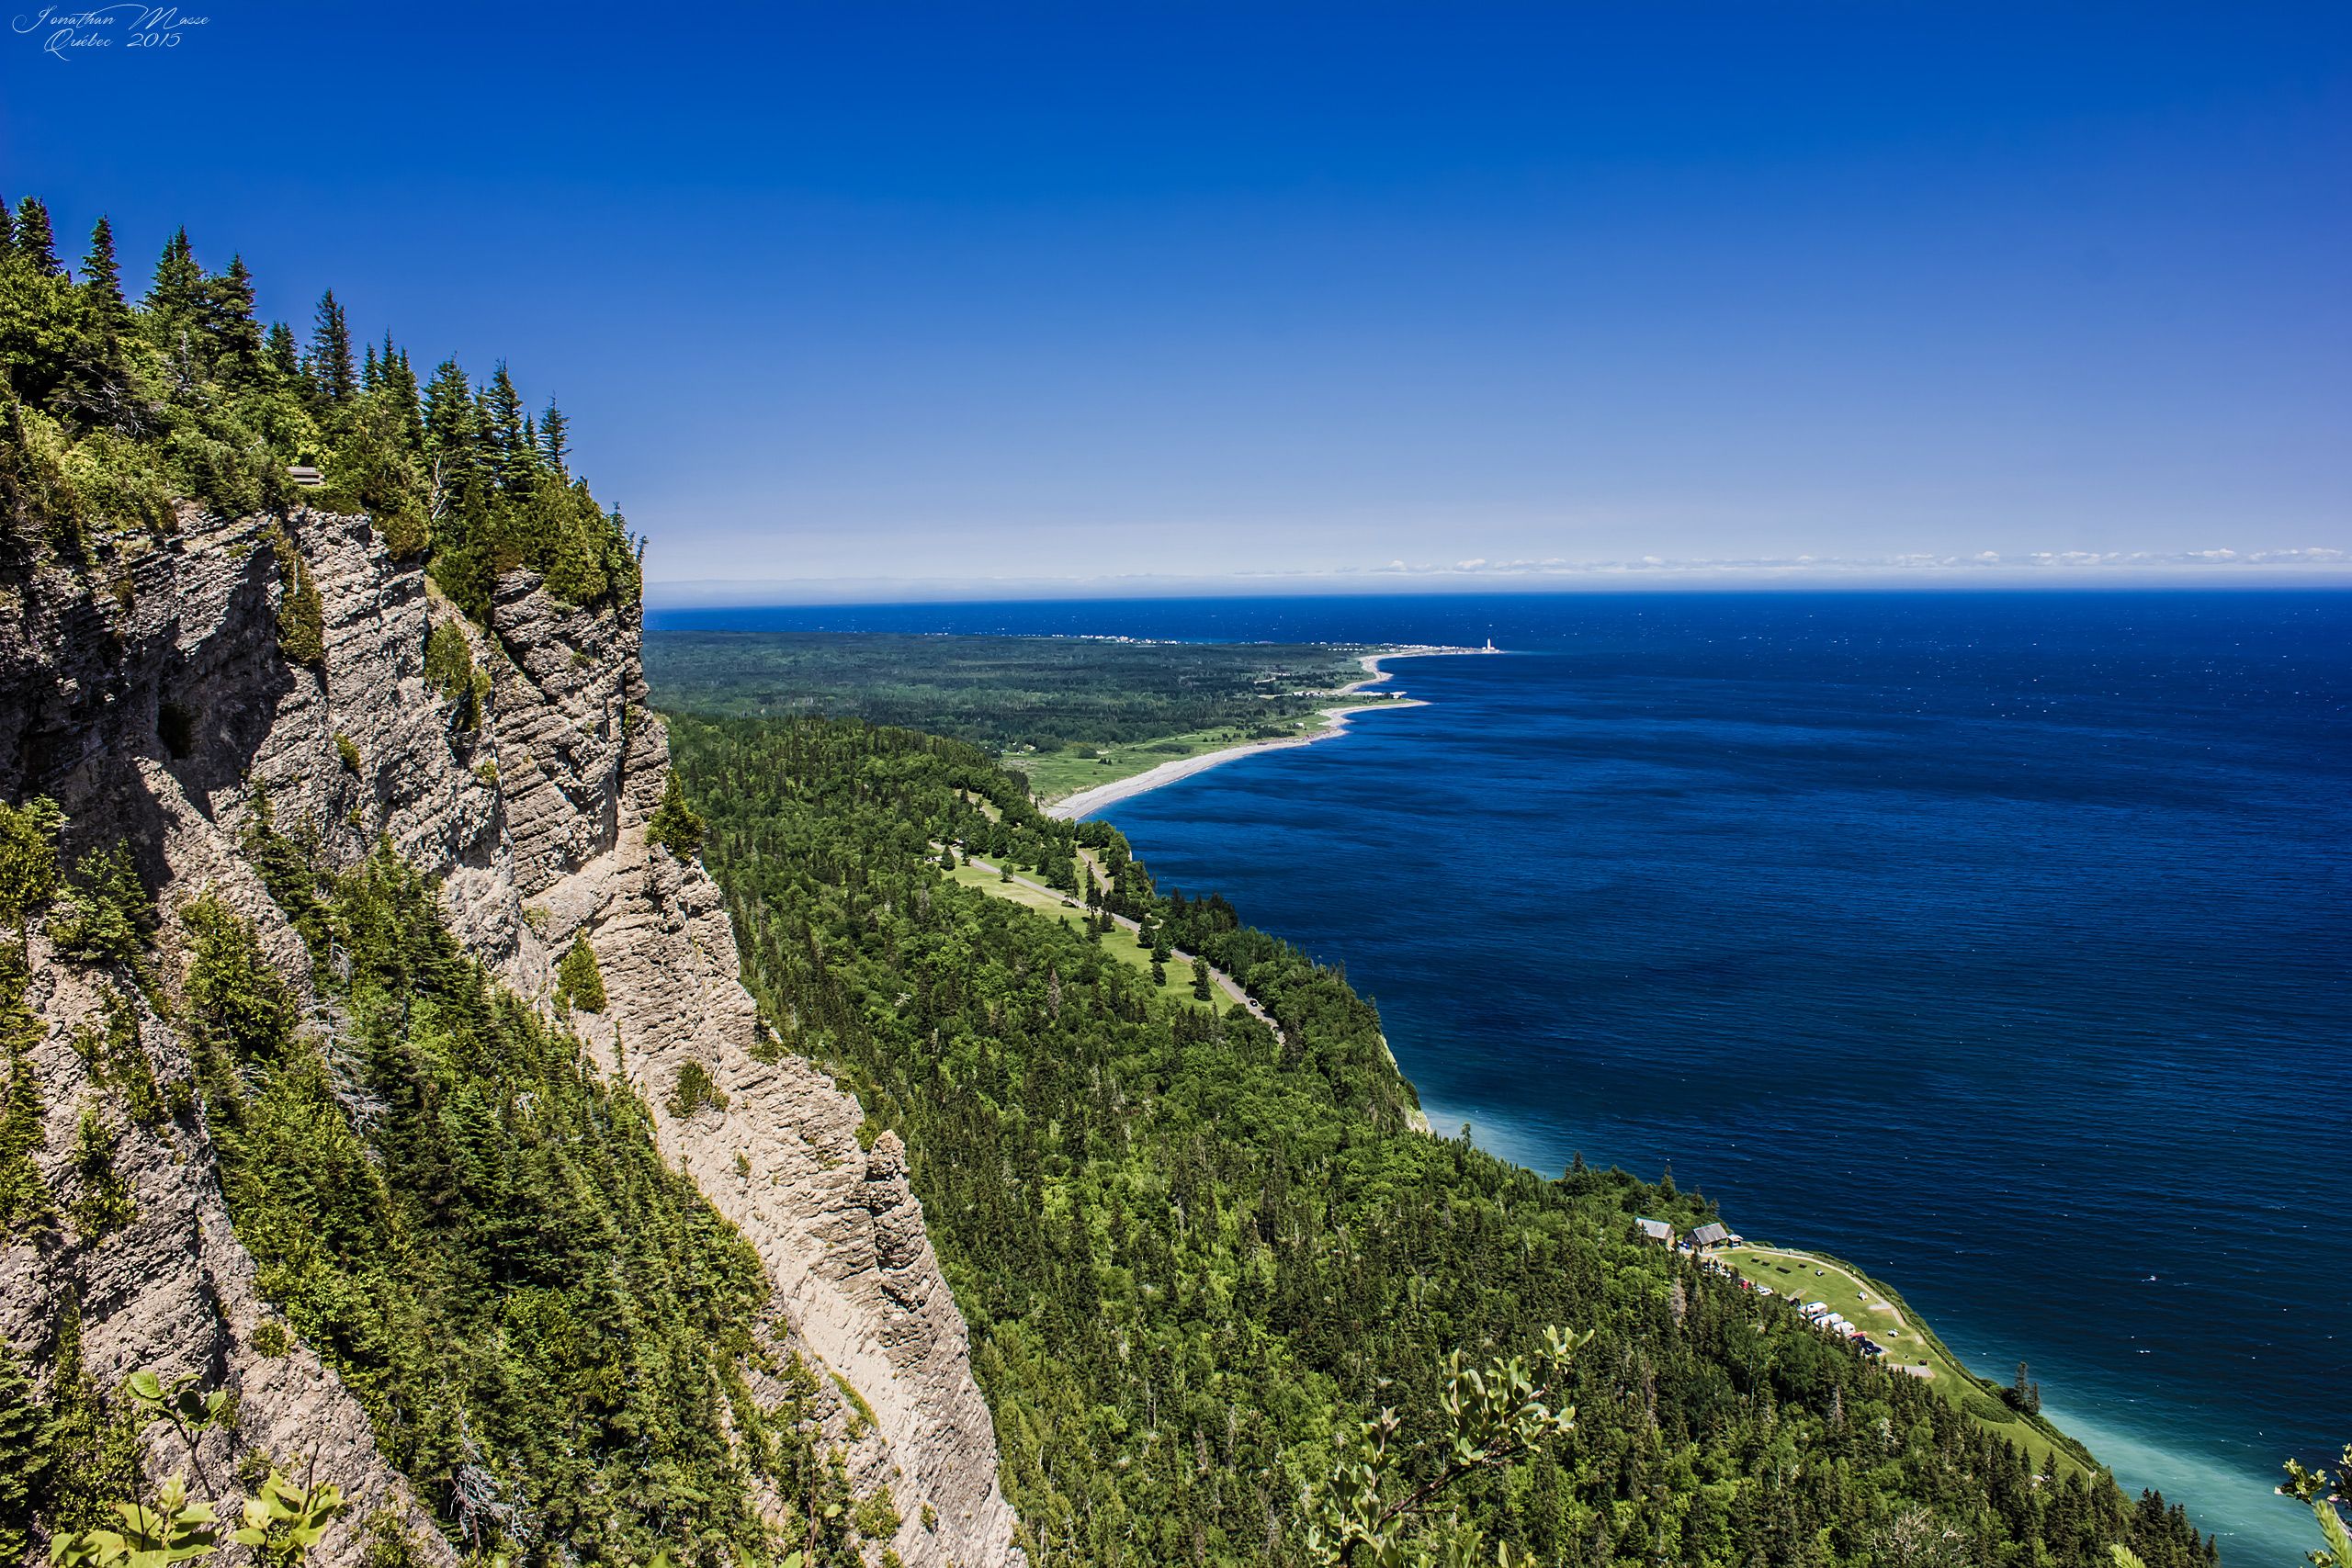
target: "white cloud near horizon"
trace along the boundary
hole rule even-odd
[[[2326,547],[2251,550],[2215,547],[2173,552],[2079,550],[1844,558],[1833,557],[1596,559],[1542,558],[1412,563],[1399,557],[1377,566],[1321,570],[1256,571],[1211,576],[1154,574],[937,578],[649,579],[647,599],[657,609],[796,604],[1070,597],[1253,596],[1275,593],[1559,591],[1652,587],[2013,586],[2246,583],[2352,587],[2352,551]]]

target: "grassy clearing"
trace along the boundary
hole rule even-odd
[[[1002,882],[996,872],[962,864],[951,874],[956,883],[1027,908],[1049,918],[1060,919],[1074,929],[1082,929],[1085,911],[1073,900],[1020,881]],[[1151,963],[1149,951],[1137,947],[1133,931],[1116,928],[1102,937],[1102,950],[1148,980]],[[1204,1006],[1193,998],[1189,963],[1171,962],[1168,966],[1168,981],[1157,988],[1162,999],[1186,1006]],[[1219,994],[1216,1005],[1225,1006],[1225,998]]]
[[[1005,765],[1027,776],[1038,799],[1050,802],[1088,788],[1126,778],[1169,762],[1264,740],[1303,736],[1325,728],[1326,717],[1319,712],[1250,729],[1228,726],[1193,731],[1130,743],[1083,747],[1054,752],[1008,753],[1001,759]],[[1324,706],[1353,708],[1382,705],[1383,699],[1331,698]]]
[[[1897,1295],[1863,1273],[1827,1256],[1752,1245],[1713,1254],[1752,1282],[1801,1304],[1820,1301],[1845,1316],[1887,1349],[1885,1363],[1919,1374],[1975,1421],[2024,1448],[2039,1468],[2048,1466],[2053,1458],[2064,1469],[2086,1469],[2080,1454],[2045,1422],[2026,1418],[2001,1403],[1996,1386],[1973,1375]]]

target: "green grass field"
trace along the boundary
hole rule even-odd
[[[1003,763],[1027,776],[1038,799],[1050,802],[1088,788],[1123,779],[1170,762],[1259,740],[1306,734],[1324,728],[1325,718],[1319,711],[1272,724],[1272,737],[1229,726],[1203,729],[1127,744],[1110,744],[1051,752],[1011,752],[1001,757]],[[1383,699],[1352,699],[1334,696],[1321,705],[1328,707],[1381,706]]]
[[[1085,911],[1073,901],[1020,882],[1002,883],[995,872],[962,864],[951,874],[956,883],[1019,905],[1078,929],[1082,927]],[[1148,979],[1151,964],[1149,951],[1137,947],[1133,931],[1116,928],[1102,938],[1102,950]],[[1170,963],[1167,983],[1158,987],[1161,998],[1185,1006],[1204,1006],[1193,998],[1189,964]],[[1219,1007],[1226,1005],[1224,995],[1212,991]]]
[[[1749,1280],[1801,1305],[1819,1300],[1857,1325],[1887,1350],[1884,1364],[1915,1371],[1924,1366],[1928,1382],[1976,1421],[2022,1447],[2039,1466],[2046,1466],[2054,1454],[2062,1467],[2083,1468],[2074,1454],[2060,1447],[2041,1426],[2008,1409],[1991,1388],[1973,1375],[1899,1297],[1849,1266],[1825,1257],[1756,1244],[1713,1254]]]

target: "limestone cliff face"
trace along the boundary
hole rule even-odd
[[[604,1069],[626,1077],[653,1108],[662,1151],[754,1245],[772,1282],[774,1331],[872,1413],[840,1396],[829,1420],[861,1492],[888,1482],[905,1524],[890,1545],[911,1568],[1017,1562],[989,1415],[970,1372],[966,1332],[940,1271],[894,1135],[861,1146],[858,1104],[799,1058],[759,1059],[760,1029],[718,890],[700,867],[646,842],[643,825],[667,782],[665,735],[645,708],[636,615],[564,606],[522,572],[502,581],[488,630],[464,623],[413,566],[391,562],[364,519],[303,513],[288,529],[322,596],[327,649],[323,671],[289,665],[277,643],[280,572],[260,520],[223,521],[187,511],[174,537],[71,570],[45,568],[0,589],[0,794],[53,795],[68,813],[67,852],[126,840],[164,911],[163,973],[176,974],[175,905],[205,887],[253,919],[289,980],[305,973],[301,946],[240,855],[236,840],[256,791],[266,789],[280,820],[314,823],[334,856],[356,862],[381,835],[442,884],[458,936],[520,993],[547,997],[555,959],[584,932],[603,969],[608,1007],[569,1018]],[[377,1454],[365,1414],[303,1347],[266,1357],[253,1343],[268,1313],[221,1199],[200,1113],[142,1129],[115,1111],[118,1170],[133,1184],[137,1219],[95,1242],[73,1229],[0,1252],[0,1332],[46,1377],[70,1303],[78,1302],[84,1361],[103,1387],[141,1368],[199,1375],[239,1394],[244,1447],[310,1455],[368,1511],[393,1507],[438,1551],[426,1517],[447,1499],[416,1496]],[[47,1116],[43,1175],[71,1201],[74,1126],[84,1101],[100,1102],[73,1034],[103,1012],[105,987],[80,967],[56,964],[36,931],[32,1001],[47,1032],[35,1055]],[[454,729],[452,705],[423,678],[427,624],[461,624],[491,683],[478,730]],[[142,1042],[162,1077],[186,1081],[186,1057],[168,1023],[136,1001]],[[699,1061],[727,1099],[679,1119],[668,1108],[680,1068]],[[357,1532],[344,1533],[335,1558],[356,1557]]]

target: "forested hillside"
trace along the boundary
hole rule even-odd
[[[503,362],[477,387],[455,360],[443,360],[422,385],[407,352],[390,339],[356,346],[344,307],[325,292],[306,343],[288,325],[256,321],[254,277],[238,256],[217,273],[205,269],[183,229],[166,244],[141,297],[126,291],[109,221],[98,219],[78,269],[62,264],[47,207],[29,197],[0,218],[0,510],[22,538],[81,561],[112,531],[172,532],[175,502],[192,500],[224,518],[285,511],[298,501],[322,511],[368,513],[395,558],[430,557],[432,576],[477,622],[485,619],[495,576],[519,567],[546,572],[550,592],[571,603],[635,604],[641,586],[637,555],[618,513],[606,514],[571,468],[567,419],[552,401],[532,415]],[[317,468],[321,486],[299,490],[289,468]]]
[[[645,668],[654,702],[664,709],[714,716],[852,716],[961,739],[1002,754],[1041,783],[1094,782],[1087,769],[1113,748],[1141,767],[1205,747],[1295,734],[1330,704],[1332,692],[1363,678],[1359,649],[1305,644],[1142,642],[1105,637],[654,630],[646,637]]]
[[[1564,1446],[1471,1481],[1455,1494],[1466,1518],[1546,1564],[2107,1564],[2118,1542],[2155,1566],[2214,1561],[2178,1510],[2075,1472],[2047,1476],[1918,1382],[1885,1372],[1766,1303],[1634,1237],[1636,1213],[1697,1219],[1704,1204],[1611,1170],[1543,1176],[1406,1126],[1412,1092],[1385,1058],[1374,1013],[1338,976],[1237,920],[1221,900],[1162,897],[1114,829],[1042,818],[1019,783],[967,745],[845,721],[677,721],[673,750],[708,829],[705,856],[729,893],[750,984],[786,1051],[806,1052],[844,1076],[877,1122],[904,1134],[933,1235],[968,1323],[1032,1558],[1041,1566],[1306,1562],[1301,1487],[1325,1471],[1336,1429],[1385,1404],[1403,1413],[1406,1439],[1433,1432],[1445,1354],[1530,1351],[1547,1324],[1593,1333],[1573,1365],[1576,1431]],[[1103,951],[1097,921],[1033,913],[944,878],[939,845],[959,843],[1071,887],[1081,845],[1118,876],[1109,901],[1241,977],[1281,1024],[1277,1034],[1241,1011],[1168,1004]]]

